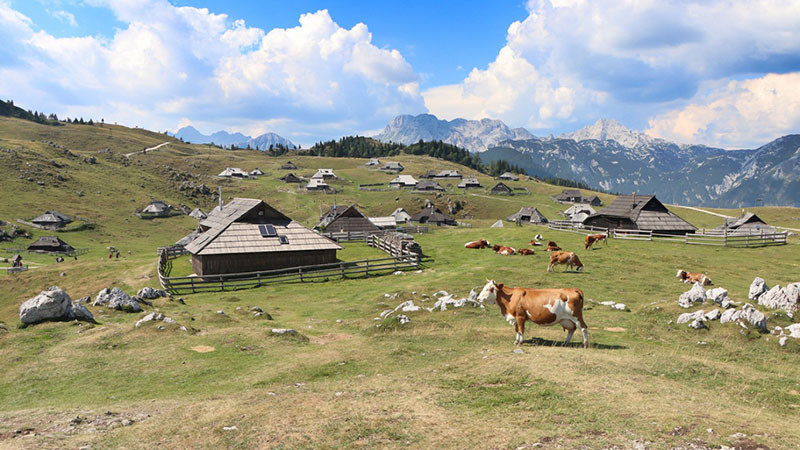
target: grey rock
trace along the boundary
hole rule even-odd
[[[728,299],[728,290],[721,287],[710,289],[706,292],[706,299],[714,303],[722,305],[724,300]]]
[[[756,277],[753,281],[750,286],[748,295],[748,299],[753,300],[757,300],[761,295],[769,290],[769,288],[761,277]]]
[[[741,311],[732,308],[730,309],[726,309],[722,314],[720,318],[720,323],[724,324],[738,320],[739,316],[741,315]]]
[[[704,319],[697,318],[689,324],[689,327],[695,329],[699,329],[706,328],[706,326],[703,320]]]
[[[691,289],[680,296],[678,302],[679,306],[684,308],[688,308],[692,307],[696,303],[702,303],[706,297],[706,293],[704,287],[699,283],[694,283]]]
[[[790,334],[788,336],[793,338],[800,339],[800,323],[796,323],[788,326],[784,328],[784,331],[786,331]]]
[[[779,345],[782,347],[786,345],[788,338],[785,336],[779,338]]]
[[[679,324],[689,323],[695,320],[703,320],[705,316],[703,310],[699,310],[692,313],[686,313],[682,314],[678,317],[677,322]]]
[[[743,307],[741,311],[741,319],[747,322],[765,332],[767,331],[766,316],[761,312],[756,309],[752,304],[746,303]]]
[[[84,321],[94,323],[95,321],[92,313],[82,304],[77,302],[73,302],[72,307],[70,313],[70,318],[74,320]]]
[[[411,322],[410,318],[408,316],[404,315],[400,314],[402,315],[398,315],[397,318],[400,324],[403,325],[404,325]]]
[[[517,348],[512,351],[512,353],[519,354],[524,354],[524,351],[521,349]]]
[[[19,309],[19,316],[22,323],[30,324],[53,320],[68,320],[72,307],[72,303],[68,294],[62,289],[56,286],[52,286],[47,290],[32,298],[23,303]]]
[[[711,321],[718,320],[721,316],[722,314],[719,309],[716,308],[712,310],[705,313],[705,320]]]
[[[133,313],[142,311],[141,305],[136,300],[120,289],[116,287],[112,289],[102,289],[97,295],[93,303],[94,306],[105,306],[111,309]]]
[[[155,289],[151,287],[143,287],[136,295],[141,298],[150,300],[155,299],[162,297],[167,297],[168,295],[166,291],[162,290]]]
[[[273,335],[279,335],[283,336],[290,335],[296,335],[300,334],[295,330],[293,329],[283,328],[274,328],[270,330]]]
[[[798,309],[798,300],[800,300],[800,283],[794,283],[782,289],[778,284],[771,289],[758,297],[758,304],[767,308],[774,309],[782,309],[791,317]]]

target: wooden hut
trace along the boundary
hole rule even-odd
[[[169,217],[172,212],[172,206],[162,201],[153,201],[145,207],[141,212],[140,215],[145,218],[160,217]]]
[[[393,230],[397,228],[397,219],[393,216],[383,216],[381,217],[369,217],[368,219],[377,227],[381,230]]]
[[[221,209],[213,212],[199,225],[198,235],[184,247],[192,254],[192,264],[194,273],[200,276],[218,274],[252,272],[321,264],[336,262],[336,251],[342,248],[329,239],[316,233],[281,213],[261,200],[244,198],[235,198]]]
[[[43,236],[38,239],[28,246],[27,250],[30,252],[49,253],[73,253],[74,248],[56,236]]]
[[[442,170],[435,175],[435,178],[454,179],[460,179],[462,178],[462,174],[457,170],[449,169],[444,169],[446,170]]]
[[[256,168],[248,174],[253,177],[259,176],[263,176],[264,174],[264,172],[258,168]]]
[[[379,170],[386,172],[394,173],[398,173],[403,171],[404,170],[404,166],[398,162],[387,162],[382,166],[381,166]]]
[[[511,181],[519,181],[519,177],[510,172],[506,172],[496,178],[500,180]]]
[[[330,207],[326,213],[321,216],[320,221],[314,228],[317,230],[323,230],[327,232],[354,232],[372,233],[380,231],[378,227],[374,224],[353,205],[346,207],[334,205]]]
[[[482,186],[476,177],[467,177],[463,178],[463,180],[456,186],[459,188],[467,189],[472,188],[481,188]]]
[[[284,182],[285,183],[299,183],[301,182],[300,178],[299,178],[292,173],[291,172],[279,178],[279,180]]]
[[[429,170],[431,169],[427,170],[425,174],[419,175],[419,178],[424,179],[426,179],[435,178],[438,173],[434,170]]]
[[[602,205],[602,201],[597,195],[593,195],[588,197],[584,196],[582,204],[583,203],[593,206],[600,206]]]
[[[695,232],[696,228],[670,211],[653,195],[620,195],[608,206],[589,216],[583,221],[584,225],[613,229],[628,229],[648,231],[664,234],[682,235]]]
[[[399,188],[407,187],[412,188],[417,186],[418,182],[413,176],[409,175],[397,175],[394,179],[390,181],[389,185],[390,187]]]
[[[391,215],[394,217],[397,223],[408,223],[411,218],[411,216],[405,209],[401,208],[397,208]]]
[[[316,173],[311,177],[317,179],[322,179],[326,180],[331,179],[336,179],[338,178],[336,174],[334,173],[333,169],[318,169]]]
[[[298,168],[297,166],[290,161],[288,161],[279,167],[282,170],[297,170]]]
[[[499,182],[490,190],[490,194],[497,195],[513,195],[513,193],[512,189],[508,187],[508,186],[501,182]]]
[[[437,182],[433,180],[423,180],[416,184],[415,190],[422,191],[445,191],[445,188],[443,187]]]
[[[381,165],[381,161],[379,159],[375,158],[372,158],[368,160],[368,162],[364,164],[369,167],[372,166],[377,166]]]
[[[203,220],[207,218],[207,214],[206,214],[201,210],[198,208],[193,209],[188,215],[198,220]]]
[[[561,203],[583,203],[583,195],[580,190],[569,189],[568,190],[564,190],[559,194],[554,197],[554,200]]]
[[[332,188],[321,178],[313,178],[309,180],[307,186],[306,184],[306,189],[310,191],[328,191]]]
[[[457,221],[445,214],[440,210],[432,205],[425,208],[410,218],[410,221],[415,222],[440,226],[443,225],[457,225]]]
[[[53,211],[47,211],[41,215],[33,219],[32,223],[43,228],[54,229],[61,228],[72,222],[72,219],[67,216],[62,214],[57,211],[51,210]]]
[[[507,218],[508,221],[513,222],[522,223],[539,224],[543,224],[548,222],[547,218],[535,207],[522,207],[517,213],[513,214]]]
[[[224,170],[218,174],[218,177],[227,178],[248,178],[250,173],[240,168],[231,168],[229,167]]]
[[[715,229],[718,230],[725,230],[737,234],[772,234],[778,232],[775,228],[767,224],[754,213],[748,213],[738,218],[726,218],[722,224]]]

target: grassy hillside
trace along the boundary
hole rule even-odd
[[[485,228],[526,205],[535,205],[549,218],[566,208],[548,199],[562,188],[526,181],[509,184],[527,187],[533,194],[499,199],[482,192],[433,194],[358,191],[358,184],[388,181],[392,176],[367,170],[362,159],[301,157],[270,158],[260,153],[182,144],[160,134],[114,126],[46,126],[14,119],[0,119],[0,177],[5,181],[0,220],[28,219],[49,208],[85,219],[58,235],[75,247],[89,247],[89,254],[57,265],[51,257],[23,255],[42,266],[14,276],[0,274],[0,319],[10,331],[0,334],[0,447],[19,448],[107,447],[150,448],[160,445],[172,448],[359,447],[515,448],[540,443],[542,448],[633,447],[637,442],[656,448],[762,443],[776,449],[797,447],[796,418],[800,404],[800,341],[779,348],[776,337],[711,321],[709,330],[695,331],[673,322],[680,312],[676,299],[687,288],[674,278],[676,269],[704,270],[737,301],[745,301],[752,277],[761,276],[771,285],[800,281],[796,237],[786,246],[761,249],[730,249],[616,240],[593,252],[582,251],[581,235],[531,227]],[[321,209],[334,201],[330,194],[298,194],[296,186],[279,183],[280,165],[290,159],[300,167],[299,174],[310,175],[319,167],[331,167],[340,175],[338,204],[356,202],[368,215],[384,215],[401,206],[413,212],[428,198],[440,205],[461,200],[475,228],[440,230],[417,236],[428,258],[421,273],[183,296],[185,304],[160,298],[154,306],[192,331],[133,326],[140,317],[91,307],[100,324],[53,323],[17,328],[19,304],[55,283],[77,298],[117,285],[130,292],[156,283],[155,247],[177,241],[197,223],[186,216],[142,221],[132,214],[153,198],[209,209],[216,201],[210,196],[189,196],[178,188],[184,180],[214,188],[221,182],[211,177],[227,166],[262,169],[270,174],[257,180],[223,181],[223,195],[260,197],[297,220],[313,226]],[[588,298],[626,303],[629,312],[586,303],[592,349],[552,346],[564,338],[562,329],[528,326],[523,354],[513,353],[513,332],[494,306],[409,313],[410,324],[373,320],[380,312],[408,299],[430,307],[428,296],[442,289],[463,296],[487,279],[531,287],[581,287]],[[480,238],[520,247],[538,233],[580,254],[586,273],[546,273],[546,254],[509,258],[463,248],[464,241]],[[771,223],[800,228],[800,210],[788,208],[759,208],[754,211]],[[397,157],[411,174],[457,166],[423,157]],[[675,211],[698,227],[715,227],[722,219],[686,208]],[[783,313],[768,311],[768,326],[792,324]],[[274,337],[270,328],[295,328],[303,337]],[[274,316],[272,321],[253,317],[248,310],[257,305]],[[109,261],[105,249],[109,244],[122,248],[123,258]],[[121,156],[164,142],[172,143],[145,155]],[[358,245],[347,245],[342,257],[368,252]],[[0,244],[1,249],[28,245],[29,238]],[[48,142],[69,148],[72,157]],[[495,181],[478,176],[488,189]],[[739,211],[714,210],[731,216]]]

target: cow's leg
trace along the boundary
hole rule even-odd
[[[582,312],[579,308],[577,318],[582,334],[583,338],[583,347],[588,349],[589,345],[589,338],[588,327],[584,321],[582,316]]]
[[[524,338],[524,326],[526,319],[525,317],[520,315],[516,317],[516,325],[517,333],[515,341],[515,345],[522,345]]]
[[[573,335],[573,334],[577,328],[576,324],[573,321],[569,320],[563,320],[562,319],[561,324],[568,332],[568,334],[564,343],[565,346],[568,345]]]
[[[551,272],[553,267],[553,265],[551,264],[549,264],[546,270],[546,272]]]

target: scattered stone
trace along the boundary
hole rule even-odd
[[[680,296],[678,302],[679,306],[684,308],[688,308],[692,307],[696,303],[702,303],[706,297],[706,293],[704,287],[699,283],[694,283],[691,289]]]
[[[270,330],[273,335],[290,335],[295,336],[299,334],[296,330],[292,329],[285,328],[277,329],[279,328],[274,328]]]
[[[789,332],[789,336],[793,338],[800,339],[800,323],[795,323],[784,328],[784,331],[788,331]]]
[[[711,321],[718,320],[721,316],[722,314],[719,309],[716,308],[712,310],[705,313],[705,320]]]
[[[334,322],[338,323],[342,323],[343,321],[340,319],[338,319]]]
[[[800,299],[800,283],[793,283],[784,288],[777,285],[772,288],[758,297],[758,304],[771,309],[783,309],[791,318],[797,312]]]
[[[524,351],[522,349],[518,348],[512,351],[512,353],[519,354],[524,354]]]
[[[65,291],[57,286],[52,286],[47,290],[32,298],[23,303],[19,309],[19,315],[20,319],[23,324],[31,324],[50,321],[80,320],[95,323],[92,313],[82,305],[71,301],[71,299]]]
[[[783,336],[779,338],[779,345],[782,347],[786,345],[788,338],[787,336]]]
[[[411,321],[409,317],[405,315],[398,315],[397,318],[400,324],[403,325],[404,325],[410,322]]]
[[[237,426],[235,425],[231,425],[233,426],[223,426],[222,430],[223,429],[225,431],[234,431],[238,430]]]
[[[3,334],[8,333],[8,329],[4,322],[0,322],[0,334]]]
[[[162,297],[167,297],[168,295],[166,291],[162,290],[155,289],[151,287],[143,287],[137,294],[137,296],[143,299],[150,299],[148,300],[156,299]]]
[[[724,301],[728,299],[728,290],[721,287],[710,289],[706,292],[706,299],[714,303],[722,305]]]
[[[393,275],[402,275],[405,273],[402,271],[398,270],[394,272],[393,271]]]
[[[260,307],[256,306],[254,306],[250,308],[250,311],[255,312],[257,312],[262,313],[263,311]]]
[[[703,320],[704,319],[697,318],[689,324],[689,327],[694,329],[698,329],[707,328]]]
[[[706,317],[703,310],[699,310],[692,313],[685,313],[680,315],[677,320],[678,324],[690,323],[696,320],[702,320]]]
[[[61,277],[65,277],[66,275],[66,273],[64,272],[62,272],[58,275]]]
[[[105,306],[112,309],[133,313],[134,312],[141,312],[142,310],[141,306],[138,301],[117,287],[111,289],[105,288],[98,293],[93,303],[94,306]]]
[[[226,315],[226,314],[223,310],[219,310],[215,312],[217,313],[216,314],[222,315]]]
[[[177,323],[174,319],[165,316],[163,313],[152,312],[146,315],[135,324],[135,328],[138,328],[148,322],[155,321],[161,321],[168,324],[172,324]]]
[[[761,312],[756,309],[753,305],[746,303],[741,310],[729,309],[722,313],[720,319],[720,323],[738,322],[743,328],[747,328],[746,323],[748,323],[756,327],[761,331],[765,332],[767,331],[766,316]]]
[[[750,286],[748,295],[748,299],[753,300],[757,300],[761,295],[769,290],[769,288],[761,277],[756,277],[753,281]]]

